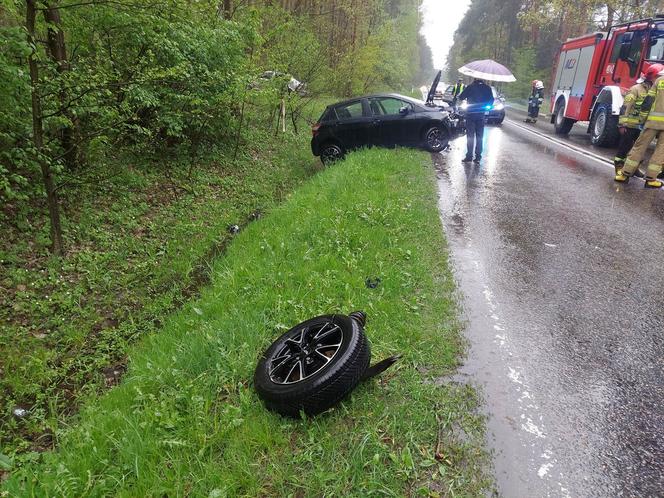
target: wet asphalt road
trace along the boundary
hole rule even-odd
[[[494,452],[495,474],[500,495],[509,497],[570,496],[578,497],[664,496],[664,225],[664,191],[644,190],[640,179],[623,186],[612,183],[612,167],[550,143],[507,122],[501,127],[487,127],[485,158],[480,166],[462,164],[466,138],[456,139],[450,151],[433,156],[439,180],[440,209],[464,303],[470,351],[459,380],[481,386],[488,418],[488,445]]]

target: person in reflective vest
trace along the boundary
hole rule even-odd
[[[541,106],[543,102],[544,86],[542,81],[538,80],[532,80],[532,89],[531,94],[529,97],[528,116],[525,120],[526,123],[536,123],[539,115],[539,111]]]
[[[627,157],[623,168],[616,173],[615,181],[624,183],[628,182],[630,177],[634,175],[643,159],[652,140],[657,138],[657,144],[647,167],[645,178],[645,188],[661,188],[663,183],[657,179],[662,170],[664,163],[664,76],[664,71],[660,71],[658,79],[654,82],[641,106],[640,117],[644,122],[644,129],[634,144]]]
[[[465,87],[464,83],[462,78],[459,78],[456,84],[453,88],[452,94],[453,98],[453,103],[455,104],[459,95],[464,91]]]
[[[632,86],[624,98],[624,102],[620,112],[619,123],[620,140],[614,163],[616,176],[624,166],[627,155],[634,145],[640,134],[645,121],[645,116],[641,116],[642,105],[657,76],[660,71],[664,70],[664,65],[658,64],[654,64],[649,67],[635,85]],[[634,173],[635,176],[642,177],[641,172],[637,169]]]

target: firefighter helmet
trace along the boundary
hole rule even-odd
[[[537,89],[543,89],[544,87],[543,82],[539,80],[533,80],[531,85]]]
[[[645,71],[643,75],[644,80],[653,81],[664,71],[664,65],[660,64],[651,64]]]

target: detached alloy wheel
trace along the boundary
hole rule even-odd
[[[268,409],[284,415],[297,417],[301,410],[309,415],[315,415],[328,409],[340,401],[361,381],[369,366],[370,358],[370,347],[363,330],[364,314],[358,312],[350,315],[324,315],[300,323],[279,337],[262,356],[257,366],[254,377],[255,388]]]
[[[324,165],[328,165],[333,163],[343,158],[344,154],[343,149],[339,146],[335,144],[326,144],[323,148],[320,156],[322,161]]]
[[[437,127],[432,127],[426,131],[425,136],[425,146],[428,151],[435,153],[442,151],[448,144],[449,140],[446,133],[441,128]]]

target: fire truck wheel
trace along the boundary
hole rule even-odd
[[[591,144],[604,147],[611,147],[618,143],[619,138],[618,121],[618,116],[612,115],[610,103],[603,103],[597,105],[592,117],[590,125],[591,135]]]
[[[559,100],[556,105],[555,119],[554,122],[555,133],[559,135],[566,135],[570,132],[575,121],[569,118],[566,118],[564,114],[565,110],[564,103],[562,100]]]

